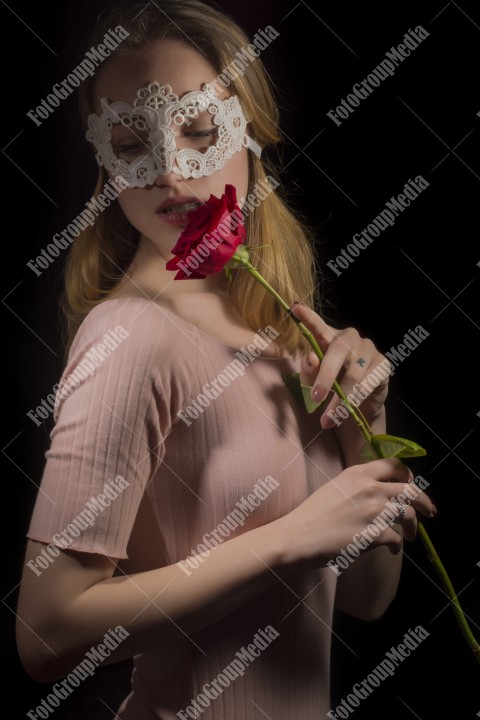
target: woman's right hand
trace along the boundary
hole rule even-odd
[[[352,542],[355,535],[360,534],[386,509],[392,510],[395,516],[399,509],[392,500],[399,499],[406,507],[405,516],[401,523],[405,538],[413,541],[416,531],[416,511],[427,517],[433,517],[436,510],[429,497],[414,484],[407,486],[413,479],[412,471],[397,458],[375,460],[364,464],[350,466],[320,488],[291,512],[278,520],[287,542],[286,555],[288,565],[306,565],[310,567],[322,567],[335,558]],[[387,546],[394,555],[402,549],[402,537],[392,524],[387,526],[366,546],[365,551],[381,545]]]

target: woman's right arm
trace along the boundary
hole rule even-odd
[[[411,473],[399,460],[375,461],[346,469],[285,516],[227,541],[210,552],[189,576],[177,564],[131,575],[114,576],[115,562],[98,554],[63,551],[39,577],[25,566],[18,605],[17,636],[20,656],[27,672],[37,680],[48,682],[65,676],[80,662],[91,647],[100,643],[108,629],[121,625],[130,633],[108,660],[116,661],[154,648],[204,628],[232,612],[293,571],[303,567],[321,567],[334,557],[383,510],[390,497],[402,493]],[[404,524],[414,526],[415,508],[427,516],[431,515],[432,503],[422,492],[408,509]],[[377,538],[374,545],[386,545],[395,551],[401,548],[401,536],[391,528],[386,528]],[[29,540],[26,562],[37,557],[44,546]]]
[[[274,523],[270,523],[225,542],[212,550],[189,576],[177,564],[129,575],[113,576],[116,568],[115,561],[99,554],[63,551],[39,577],[26,564],[39,555],[46,545],[29,539],[17,611],[17,644],[21,660],[27,672],[39,682],[49,682],[67,675],[80,662],[91,647],[100,643],[108,630],[121,624],[130,634],[112,654],[110,661],[118,661],[149,650],[194,632],[216,621],[250,600],[274,583],[282,566],[281,541]]]

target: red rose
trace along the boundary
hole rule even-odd
[[[208,201],[192,212],[188,224],[171,252],[176,256],[168,261],[166,265],[166,269],[178,271],[174,279],[201,278],[221,271],[235,253],[238,246],[244,243],[246,234],[242,214],[237,204],[235,188],[231,185],[225,185],[225,193],[220,199],[212,194]]]

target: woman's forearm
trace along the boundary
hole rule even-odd
[[[341,570],[337,584],[336,607],[349,614],[364,620],[375,620],[382,616],[394,598],[398,588],[402,564],[403,552],[393,555],[387,547],[378,547],[360,556],[345,570]],[[352,419],[348,418],[340,427],[334,430],[342,452],[346,467],[359,464],[360,451],[365,441]],[[385,407],[380,414],[370,425],[373,434],[384,434],[386,430]],[[401,525],[394,525],[397,532],[402,533]]]
[[[113,565],[108,559],[97,555],[62,553],[40,578],[25,570],[18,609],[17,631],[19,651],[26,669],[37,680],[50,681],[66,675],[83,659],[90,648],[101,642],[108,629],[121,625],[130,634],[106,662],[121,660],[138,653],[148,651],[206,627],[225,616],[255,597],[278,580],[277,573],[285,571],[282,559],[282,537],[273,522],[227,541],[210,552],[189,575],[177,564],[137,574],[112,577]],[[31,543],[31,553],[39,553],[40,544]]]
[[[339,426],[332,430],[334,433],[340,447],[346,468],[347,467],[361,463],[360,456],[360,451],[365,443],[365,439],[350,416]],[[379,415],[373,420],[367,419],[373,434],[386,434],[386,416],[385,407],[383,407]]]

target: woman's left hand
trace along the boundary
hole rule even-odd
[[[324,354],[324,358],[321,362],[312,349],[301,361],[300,380],[303,385],[313,386],[312,399],[318,403],[323,402],[332,388],[335,378],[347,397],[359,388],[362,400],[358,394],[356,403],[370,424],[378,418],[383,408],[388,392],[388,382],[389,376],[385,371],[378,373],[378,378],[374,375],[366,382],[362,382],[383,362],[382,369],[390,366],[389,362],[376,348],[373,342],[369,339],[361,337],[355,328],[337,330],[326,324],[319,315],[305,305],[297,304],[292,307],[292,314],[311,331]],[[335,427],[343,422],[343,418],[334,412],[342,402],[334,391],[333,396],[323,409],[320,421],[322,427],[326,429]],[[331,415],[335,415],[336,420],[332,419]]]

